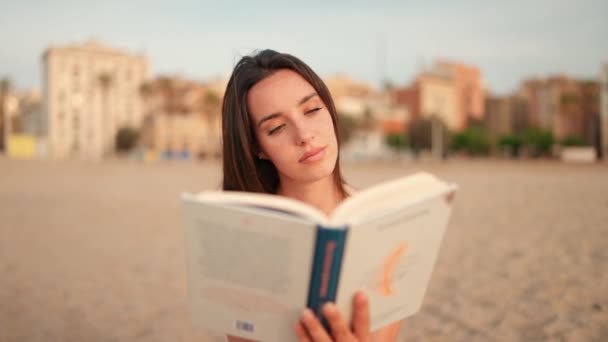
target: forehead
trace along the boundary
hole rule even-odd
[[[294,71],[288,70],[279,70],[256,84],[248,91],[247,102],[249,111],[252,116],[256,117],[274,113],[286,111],[298,105],[298,102],[304,97],[316,91],[304,78]]]

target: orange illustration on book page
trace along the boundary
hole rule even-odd
[[[385,259],[383,265],[381,272],[380,277],[375,290],[380,294],[387,297],[394,295],[394,281],[395,271],[400,262],[404,255],[407,250],[408,246],[407,242],[401,242],[395,249],[391,251]]]

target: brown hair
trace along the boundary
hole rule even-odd
[[[223,174],[223,190],[232,190],[275,194],[278,189],[280,179],[276,168],[271,161],[259,158],[256,154],[258,147],[247,106],[247,95],[250,89],[257,83],[281,69],[288,69],[297,73],[307,81],[314,89],[330,113],[339,147],[338,120],[334,103],[328,89],[322,80],[312,69],[299,59],[291,55],[277,52],[272,50],[264,50],[250,56],[242,57],[235,67],[227,85],[222,107]],[[338,155],[333,174],[334,181],[343,198],[347,196],[343,183]]]

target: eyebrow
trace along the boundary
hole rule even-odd
[[[276,112],[265,116],[258,123],[258,127],[260,127],[264,122],[275,118],[281,115],[281,113],[280,112]],[[305,103],[309,100],[318,95],[315,91],[301,98],[298,102],[298,106],[300,106]]]

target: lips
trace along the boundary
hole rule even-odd
[[[327,147],[319,147],[311,150],[303,154],[299,161],[301,163],[311,162],[314,161],[323,155],[326,148]]]

